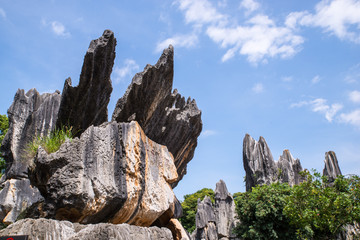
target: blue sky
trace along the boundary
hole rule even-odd
[[[106,0],[101,2],[57,0],[39,1],[0,0],[0,68],[1,90],[0,113],[5,114],[18,88],[28,90],[34,87],[40,92],[62,91],[64,80],[69,76],[77,86],[85,52],[91,40],[99,37],[105,29],[113,30],[117,39],[116,57],[112,78],[114,88],[109,106],[109,114],[112,114],[117,99],[121,97],[136,72],[142,71],[146,64],[155,64],[163,49],[171,43],[175,49],[175,67],[174,86],[183,96],[195,98],[202,112],[203,128],[194,157],[188,166],[188,173],[175,190],[179,198],[204,187],[215,188],[215,184],[220,178],[225,181],[230,192],[244,191],[242,155],[242,142],[246,132],[256,139],[262,136],[266,139],[275,159],[279,157],[284,149],[289,149],[293,156],[300,159],[304,168],[322,170],[325,151],[332,150],[336,152],[343,174],[360,174],[360,0],[348,0],[297,1],[231,0],[177,0],[173,1],[157,0],[124,1]]]

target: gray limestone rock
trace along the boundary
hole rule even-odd
[[[78,136],[90,126],[93,125],[97,126],[108,121],[108,112],[107,108],[112,90],[112,86],[110,77],[115,57],[115,52],[116,40],[112,31],[110,30],[105,30],[102,36],[96,40],[92,40],[85,56],[78,86],[72,87],[70,78],[66,79],[63,90],[57,123],[57,127],[66,126],[72,126],[74,132]]]
[[[138,121],[147,136],[154,141],[158,143],[166,146],[173,155],[179,178],[172,186],[175,187],[177,183],[186,173],[186,165],[193,157],[195,149],[197,145],[197,139],[202,129],[201,112],[198,108],[195,101],[188,98],[187,100],[178,93],[176,89],[171,94],[173,81],[173,47],[169,46],[163,53],[155,66],[149,65],[145,67],[144,71],[136,74],[123,97],[118,100],[112,116],[112,121],[123,122],[128,122],[134,120]]]
[[[324,159],[325,165],[323,171],[323,176],[327,176],[328,178],[329,183],[330,183],[334,182],[337,177],[337,176],[341,175],[341,172],[335,152],[331,151],[325,153],[325,161]]]
[[[215,204],[214,208],[216,219],[217,232],[219,239],[223,238],[228,239],[236,238],[235,237],[232,231],[235,226],[235,204],[232,195],[228,191],[225,183],[222,179],[216,184],[215,195]]]
[[[112,224],[106,223],[83,225],[76,224],[66,221],[61,221],[46,219],[25,219],[17,222],[0,231],[0,236],[17,235],[28,235],[29,239],[36,240],[96,240],[100,239],[127,240],[136,240],[140,239],[145,240],[172,240],[173,238],[170,230],[166,228],[150,227],[150,228],[134,226],[126,224]]]
[[[13,103],[8,110],[9,124],[9,129],[2,143],[1,148],[7,166],[5,174],[2,178],[2,182],[7,179],[18,178],[16,179],[27,178],[27,171],[30,161],[27,156],[26,151],[26,147],[34,138],[46,135],[49,131],[54,130],[61,97],[58,91],[52,94],[46,93],[40,95],[36,89],[31,89],[25,94],[24,90],[19,89],[15,95]]]
[[[216,218],[213,206],[210,197],[206,196],[205,197],[201,202],[199,198],[198,200],[196,218],[196,228],[193,233],[191,237],[192,239],[196,240],[200,240],[204,239],[209,240],[217,240],[218,238],[217,230],[216,225]]]
[[[289,150],[285,150],[282,155],[276,163],[273,158],[273,157],[269,148],[264,138],[260,136],[259,141],[254,140],[250,135],[246,134],[243,143],[243,161],[244,167],[246,174],[246,191],[250,191],[252,187],[257,185],[270,184],[277,181],[289,183],[291,186],[299,183],[304,180],[300,174],[299,174],[302,169],[301,163],[298,159],[294,159],[290,153]]]
[[[43,199],[40,194],[39,190],[35,187],[31,186],[29,179],[9,179],[4,183],[4,187],[0,192],[0,218],[5,224],[9,224],[15,222],[20,214],[33,204]]]
[[[40,191],[45,200],[34,205],[28,212],[27,217],[44,217],[83,223],[97,223],[101,222],[122,223],[127,223],[140,226],[149,226],[166,212],[167,220],[162,219],[165,225],[175,215],[178,202],[170,186],[178,178],[172,155],[168,152],[167,148],[154,142],[147,138],[139,125],[135,121],[128,123],[119,123],[115,122],[105,123],[97,127],[91,126],[78,138],[66,141],[57,152],[48,154],[40,147],[34,162],[30,176],[31,181]]]

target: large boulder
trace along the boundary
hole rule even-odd
[[[151,226],[158,218],[168,216],[167,222],[162,218],[163,223],[168,222],[172,217],[176,217],[178,202],[172,190],[170,184],[176,181],[178,177],[172,155],[165,147],[154,142],[147,137],[137,122],[133,121],[129,123],[119,123],[115,122],[105,123],[97,127],[91,126],[78,138],[66,141],[57,152],[48,154],[40,147],[32,168],[30,177],[32,184],[38,187],[45,200],[36,204],[26,212],[28,217],[44,217],[83,223],[97,223],[101,222],[120,223],[127,223],[139,226]]]
[[[144,130],[145,133],[149,138],[158,143],[166,146],[173,155],[179,177],[178,181],[172,184],[174,188],[186,173],[186,165],[193,157],[195,149],[197,145],[197,139],[202,129],[201,112],[198,108],[195,101],[188,98],[187,100],[178,93],[176,89],[172,92],[173,76],[173,47],[169,46],[163,53],[158,61],[154,66],[148,64],[145,68],[144,71],[136,74],[123,97],[118,100],[112,116],[112,121],[123,122],[127,122],[136,120]]]
[[[276,163],[264,138],[260,136],[259,141],[254,140],[249,134],[246,134],[243,143],[243,162],[246,175],[246,191],[251,191],[251,189],[257,185],[270,184],[277,181],[281,182],[285,182],[292,186],[303,181],[303,177],[299,173],[303,170],[299,159],[294,159],[288,150],[285,150]]]
[[[165,228],[151,227],[149,228],[134,226],[126,224],[113,224],[105,223],[84,225],[78,224],[74,224],[68,221],[60,221],[48,219],[25,219],[17,222],[0,231],[0,236],[19,235],[28,235],[29,239],[36,240],[93,240],[98,239],[129,240],[136,240],[140,239],[145,240],[172,240],[173,238],[169,229]]]
[[[31,89],[25,95],[25,91],[19,89],[16,93],[12,104],[8,110],[9,128],[7,133],[1,145],[1,151],[6,161],[7,168],[3,177],[2,176],[2,181],[9,179],[15,178],[19,179],[23,178],[27,178],[27,170],[31,159],[28,157],[26,149],[29,143],[33,141],[37,137],[45,136],[49,131],[54,130],[59,108],[61,96],[57,90],[54,94],[45,93],[40,95],[36,89]]]
[[[97,126],[108,121],[108,112],[107,108],[112,90],[112,85],[110,77],[114,63],[115,55],[116,38],[111,30],[105,30],[102,36],[95,40],[91,41],[85,56],[78,86],[72,87],[71,78],[66,79],[63,90],[57,123],[57,127],[67,126],[71,126],[75,134],[79,137],[89,126],[93,125]]]
[[[323,176],[327,176],[328,178],[329,183],[333,183],[337,177],[338,176],[342,174],[339,166],[337,158],[335,152],[331,151],[325,153],[325,161],[324,159],[325,165],[323,171]]]

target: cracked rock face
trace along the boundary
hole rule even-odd
[[[292,186],[299,183],[304,180],[299,173],[303,170],[299,159],[294,159],[288,150],[284,150],[283,154],[276,163],[273,158],[273,157],[269,148],[264,138],[260,136],[259,141],[254,140],[250,135],[246,134],[243,143],[243,161],[244,167],[246,174],[246,191],[250,191],[252,187],[254,187],[257,185],[270,184],[277,181],[289,183]]]
[[[106,29],[101,37],[91,42],[85,56],[78,86],[72,87],[70,78],[66,79],[63,90],[57,123],[57,127],[66,126],[72,126],[75,134],[79,137],[89,126],[93,125],[97,126],[108,121],[108,112],[107,108],[112,90],[112,85],[110,77],[114,63],[116,40],[112,31]]]
[[[328,177],[328,179],[329,183],[333,183],[337,177],[337,176],[342,175],[335,152],[331,151],[325,153],[325,161],[324,159],[325,165],[323,171],[323,175]]]
[[[174,188],[186,173],[186,165],[193,157],[195,149],[197,145],[197,139],[202,129],[201,112],[198,108],[195,101],[188,98],[187,100],[178,93],[176,89],[172,92],[173,76],[173,48],[171,45],[167,50],[166,48],[155,66],[149,65],[145,67],[144,71],[136,74],[123,97],[118,100],[112,116],[112,121],[123,122],[128,122],[136,119],[144,131],[149,138],[158,143],[166,146],[173,155],[179,178],[172,186]]]
[[[217,240],[218,236],[216,226],[216,219],[214,210],[210,197],[206,196],[205,197],[202,201],[198,200],[197,210],[196,217],[196,228],[192,234],[191,237],[192,239],[201,240],[199,239],[213,240]]]
[[[168,152],[167,148],[148,139],[139,125],[135,121],[128,123],[119,123],[113,122],[103,124],[97,127],[91,126],[78,138],[65,142],[56,153],[48,154],[39,148],[30,177],[32,184],[38,187],[45,200],[34,205],[28,212],[29,217],[39,217],[54,218],[60,220],[69,220],[73,222],[88,223],[108,222],[115,223],[127,223],[139,226],[149,226],[157,219],[165,214],[169,219],[175,215],[176,211],[177,200],[170,186],[178,177],[171,153]]]
[[[126,224],[113,224],[105,223],[84,225],[78,224],[74,224],[68,221],[60,221],[48,219],[25,219],[17,222],[0,231],[0,236],[19,235],[29,235],[29,239],[41,239],[64,240],[83,240],[104,239],[121,240],[125,239],[130,240],[172,240],[173,238],[169,229],[165,228],[151,227],[149,228],[134,226]]]

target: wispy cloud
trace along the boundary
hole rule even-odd
[[[340,116],[340,120],[345,123],[347,123],[353,125],[357,127],[360,127],[360,109],[357,109],[353,111],[345,114],[346,113],[341,114]]]
[[[357,83],[360,79],[360,63],[359,63],[349,69],[344,79],[345,82],[351,84]]]
[[[124,62],[123,66],[121,68],[119,67],[115,67],[114,69],[112,78],[116,84],[122,82],[127,77],[133,77],[131,76],[135,74],[135,72],[139,70],[139,66],[134,60],[130,59],[126,59]]]
[[[240,4],[240,8],[242,8],[246,9],[246,13],[247,15],[253,12],[259,8],[260,6],[261,5],[257,2],[253,0],[242,0]]]
[[[257,83],[253,86],[252,90],[253,92],[259,94],[257,93],[262,93],[264,91],[264,87],[262,83]]]
[[[320,82],[321,79],[319,75],[316,75],[316,76],[312,78],[311,83],[314,84],[318,84],[316,83]]]
[[[328,122],[332,122],[334,118],[335,115],[343,108],[343,104],[336,103],[329,105],[327,104],[327,100],[322,98],[318,98],[313,100],[307,101],[303,101],[296,103],[291,104],[291,108],[297,107],[310,106],[311,110],[314,112],[320,113],[324,115]]]
[[[292,82],[293,81],[293,77],[291,76],[284,76],[286,77],[282,77],[282,81],[285,82]]]
[[[348,40],[360,44],[360,33],[354,29],[358,30],[360,25],[360,1],[356,0],[323,0],[315,6],[315,12],[316,13],[312,14],[306,11],[300,12],[294,12],[289,14],[286,22],[288,26],[296,27],[297,25],[319,27],[343,40]]]
[[[54,21],[48,22],[44,19],[43,18],[41,22],[43,26],[49,26],[52,32],[57,36],[66,38],[71,36],[71,34],[70,33],[62,23],[58,21]]]
[[[1,8],[0,9],[0,16],[4,19],[6,19],[7,16],[5,10]]]
[[[156,52],[161,52],[171,44],[172,45],[175,47],[183,47],[188,48],[196,46],[196,45],[198,42],[198,36],[195,34],[190,34],[188,35],[178,35],[164,40],[158,43],[156,47]]]
[[[201,132],[201,137],[209,137],[217,134],[217,132],[213,130],[205,130]]]
[[[349,97],[350,101],[354,102],[355,103],[360,103],[360,91],[354,90],[355,91],[351,91],[349,94]]]

